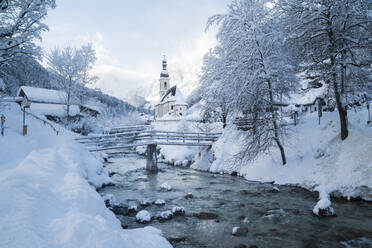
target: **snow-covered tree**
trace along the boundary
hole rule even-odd
[[[48,10],[55,7],[55,0],[0,0],[0,66],[11,61],[13,59],[20,55],[37,56],[41,54],[41,48],[35,44],[35,40],[41,40],[41,33],[48,30],[47,25],[43,22],[47,15]]]
[[[235,1],[230,5],[228,14],[212,16],[209,20],[208,25],[216,23],[221,24],[217,38],[221,44],[213,50],[212,59],[207,59],[203,76],[211,80],[209,91],[206,86],[206,93],[223,92],[215,95],[216,100],[221,96],[227,96],[220,99],[227,99],[226,106],[231,110],[242,113],[252,122],[252,127],[248,132],[244,152],[244,158],[254,159],[259,153],[266,151],[276,144],[280,151],[283,164],[287,164],[282,142],[283,126],[279,124],[279,117],[275,111],[274,105],[286,94],[292,89],[293,82],[295,82],[284,44],[284,40],[280,19],[275,8],[269,8],[264,0],[241,0]]]
[[[66,91],[67,95],[66,103],[67,107],[67,116],[69,116],[69,109],[71,104],[71,100],[74,93],[80,99],[80,103],[83,104],[83,96],[86,90],[85,86],[94,82],[97,80],[97,77],[90,74],[90,72],[96,60],[95,54],[94,50],[90,44],[82,46],[80,49],[76,49],[69,47],[62,49],[56,48],[51,51],[47,58],[48,65],[52,72],[53,72],[59,76],[61,87]]]
[[[225,60],[221,58],[219,52],[222,52],[219,46],[214,49],[204,56],[204,64],[202,68],[202,74],[200,78],[202,92],[200,93],[202,98],[205,103],[203,106],[203,119],[211,121],[220,121],[223,123],[223,127],[225,128],[228,115],[231,111],[232,105],[231,90],[229,86],[228,78],[228,71],[224,66]]]
[[[283,0],[279,2],[282,10],[287,19],[286,25],[288,33],[289,42],[292,42],[294,54],[302,66],[303,71],[311,74],[314,78],[323,82],[330,88],[329,92],[334,100],[339,114],[341,130],[341,139],[346,139],[348,135],[347,118],[347,93],[358,91],[358,89],[363,88],[368,81],[360,81],[361,77],[365,77],[366,71],[370,70],[371,61],[370,44],[371,30],[367,28],[371,21],[369,14],[370,4],[367,0]]]
[[[81,85],[79,94],[80,104],[83,104],[84,98],[83,98],[86,92],[85,90],[87,85],[91,85],[92,84],[98,80],[98,76],[91,75],[91,71],[96,61],[96,58],[95,51],[90,43],[86,45],[83,45],[81,48],[76,51],[78,56],[80,57],[81,70],[79,73],[79,77],[78,81]]]

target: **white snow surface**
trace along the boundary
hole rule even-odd
[[[326,199],[331,192],[347,197],[361,197],[367,200],[372,200],[372,125],[367,125],[367,111],[364,107],[356,111],[348,111],[349,127],[349,137],[342,142],[340,138],[340,126],[337,112],[325,112],[319,126],[317,122],[317,113],[304,116],[298,125],[292,129],[284,141],[285,150],[287,158],[287,164],[282,167],[280,154],[276,146],[268,153],[262,154],[254,161],[247,163],[240,163],[234,159],[236,154],[240,151],[243,137],[243,132],[232,127],[228,127],[218,141],[213,145],[211,153],[215,156],[214,161],[208,164],[208,160],[193,164],[192,168],[218,172],[230,173],[236,171],[247,179],[264,182],[274,182],[278,184],[289,184],[299,186],[320,192],[320,199]]]
[[[129,230],[122,230],[120,222],[111,211],[105,207],[104,201],[95,189],[103,184],[112,181],[102,166],[102,162],[94,157],[81,146],[73,141],[74,134],[64,131],[58,136],[46,126],[36,120],[28,119],[29,134],[23,138],[21,134],[22,116],[18,104],[1,104],[0,111],[7,117],[5,136],[0,138],[0,241],[0,247],[92,247],[138,247],[149,248],[171,247],[168,241],[162,237],[160,230],[151,227]]]
[[[67,105],[57,104],[48,104],[36,103],[32,103],[29,111],[34,114],[39,115],[50,115],[55,116],[62,117],[67,115]],[[80,113],[80,110],[78,105],[70,105],[69,114],[70,116],[74,116]]]

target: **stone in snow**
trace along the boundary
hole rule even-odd
[[[141,200],[140,205],[145,207],[146,206],[152,205],[150,204],[153,203],[149,200],[146,199],[142,201]]]
[[[185,199],[189,199],[193,198],[193,194],[190,192],[186,194],[188,195],[185,196]]]
[[[123,204],[119,204],[119,205],[112,206],[111,209],[116,215],[128,215],[129,211],[128,207],[127,206]]]
[[[151,217],[152,217],[150,213],[149,212],[145,210],[141,210],[141,211],[137,213],[136,218],[137,222],[145,224],[145,223],[149,223],[151,221]]]
[[[165,201],[161,199],[157,199],[154,203],[156,205],[160,205],[158,206],[165,205]]]
[[[131,206],[130,205],[128,209],[129,213],[134,213],[138,211],[138,206],[134,205]]]
[[[172,208],[172,213],[175,215],[183,215],[185,214],[185,210],[184,207],[182,207],[176,206]]]
[[[110,194],[106,194],[102,195],[102,197],[105,203],[106,207],[114,206],[117,205],[117,201],[114,195]]]
[[[168,191],[172,190],[172,189],[171,185],[167,182],[163,182],[165,183],[161,184],[160,188],[163,190]]]
[[[234,227],[232,231],[232,235],[237,236],[242,236],[248,233],[248,229],[245,227]]]
[[[331,217],[336,215],[335,211],[334,210],[331,206],[331,201],[327,198],[321,198],[316,205],[313,210],[313,213],[318,216],[327,217]]]
[[[159,216],[158,215],[158,219],[161,221],[163,221],[167,220],[172,219],[173,215],[173,213],[169,210],[161,212]]]

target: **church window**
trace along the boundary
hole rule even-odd
[[[174,106],[171,106],[171,110],[173,110]]]
[[[167,82],[164,82],[164,88],[167,88]]]

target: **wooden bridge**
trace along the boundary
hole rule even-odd
[[[132,148],[139,146],[147,146],[146,152],[147,160],[146,169],[152,172],[157,172],[157,153],[156,155],[157,145],[197,146],[211,146],[219,137],[221,133],[184,132],[178,132],[158,130],[151,129],[152,126],[142,125],[140,126],[129,126],[110,129],[102,135],[85,137],[74,139],[78,142],[85,145],[90,152],[105,151],[118,151],[125,152]]]

